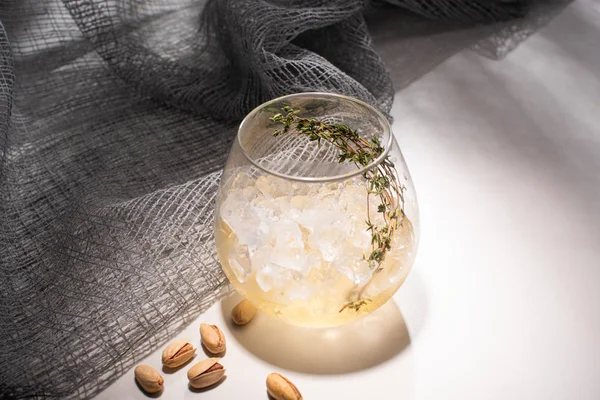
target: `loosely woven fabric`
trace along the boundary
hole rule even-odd
[[[523,0],[391,0],[385,5],[357,0],[9,0],[0,0],[0,398],[69,398],[93,396],[214,303],[228,284],[216,261],[212,230],[214,201],[221,169],[240,119],[255,106],[274,97],[301,91],[328,91],[357,97],[387,112],[391,107],[393,92],[390,76],[373,46],[363,14],[393,5],[430,25],[437,36],[440,21],[487,24],[528,15],[530,2]],[[407,41],[406,62],[413,60],[420,43]],[[469,34],[468,46],[501,28]],[[394,72],[405,83],[417,77],[402,69]],[[491,40],[479,43],[487,54],[498,46]],[[415,37],[427,37],[422,28]]]

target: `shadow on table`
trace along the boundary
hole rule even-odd
[[[396,303],[392,300],[372,313],[358,320],[338,327],[322,328],[306,328],[289,325],[260,312],[256,316],[248,325],[241,327],[234,325],[230,318],[231,309],[243,298],[235,293],[222,301],[221,306],[223,316],[234,338],[250,352],[267,362],[284,369],[300,372],[316,374],[332,374],[347,373],[366,369],[385,362],[400,353],[409,346],[411,340],[405,321]]]

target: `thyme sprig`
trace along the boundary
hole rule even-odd
[[[366,223],[367,229],[371,234],[371,253],[367,256],[363,256],[369,263],[370,268],[374,270],[374,274],[382,271],[382,264],[387,253],[391,248],[392,240],[404,217],[404,193],[405,187],[401,184],[395,166],[387,155],[376,167],[366,170],[363,174],[367,189],[367,214]],[[278,136],[288,133],[305,135],[312,141],[316,141],[320,147],[322,140],[333,145],[340,151],[338,158],[339,163],[348,162],[354,163],[358,168],[366,167],[383,154],[384,149],[378,138],[374,136],[368,140],[360,136],[357,131],[344,124],[330,123],[314,118],[305,118],[298,116],[301,110],[296,110],[289,106],[284,106],[281,111],[270,118],[272,122],[281,123],[283,128],[274,130],[273,136]],[[358,311],[362,305],[368,304],[363,299],[364,292],[373,278],[358,292],[358,299],[345,305],[340,312],[348,307]],[[375,224],[372,217],[370,203],[373,197],[379,197],[380,203],[376,211],[382,215],[384,223],[379,225]]]

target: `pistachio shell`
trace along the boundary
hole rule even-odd
[[[220,359],[221,358],[216,357],[212,358],[208,358],[195,364],[188,370],[187,375],[189,380],[190,380],[199,375],[210,369],[213,365],[217,364]]]
[[[238,325],[244,325],[250,322],[254,317],[257,311],[253,304],[247,300],[243,300],[243,301],[236,305],[233,309],[231,313],[231,317],[234,323]]]
[[[224,352],[226,348],[226,342],[225,337],[222,331],[215,325],[211,325],[202,323],[200,327],[200,333],[202,342],[208,351],[213,354],[218,354]]]
[[[150,366],[146,365],[140,365],[135,368],[134,372],[135,378],[141,387],[148,393],[155,393],[159,391],[163,388],[164,381],[163,378],[157,370]]]
[[[162,357],[162,364],[170,368],[175,368],[180,366],[184,364],[188,361],[194,356],[196,349],[189,342],[191,341],[187,338],[183,339],[177,340],[170,344],[163,350]]]
[[[280,374],[276,373],[272,373],[268,375],[266,382],[267,388],[268,393],[276,400],[301,400],[303,399],[301,394],[294,384]]]
[[[191,386],[198,389],[210,386],[218,382],[225,375],[225,369],[219,362],[218,364],[219,358],[209,358],[196,364],[189,370],[187,374],[190,385]]]

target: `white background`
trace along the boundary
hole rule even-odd
[[[235,329],[226,322],[233,299],[217,304],[179,335],[199,344],[199,322],[215,323],[223,328],[229,344],[223,361],[228,378],[216,388],[199,393],[188,390],[186,374],[188,366],[174,374],[163,374],[166,383],[162,399],[267,399],[264,380],[269,372],[279,371],[296,383],[306,399],[600,399],[600,6],[593,0],[576,2],[501,62],[494,62],[467,51],[455,56],[396,96],[393,128],[414,178],[421,210],[421,244],[413,272],[392,301],[370,317],[340,328],[314,331],[286,326],[260,314],[247,328]],[[99,395],[98,399],[147,399],[135,385],[132,370]],[[143,361],[160,369],[160,350]]]

